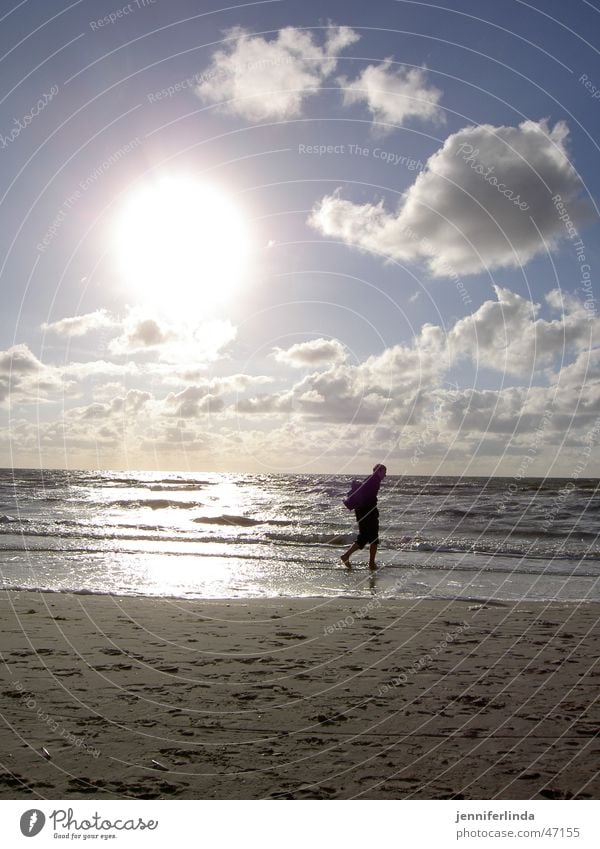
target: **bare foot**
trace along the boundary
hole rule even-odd
[[[342,555],[340,558],[345,567],[349,569],[351,568],[350,561],[348,556]]]
[[[377,568],[377,564],[374,562],[370,562],[368,568],[371,570],[376,570]]]

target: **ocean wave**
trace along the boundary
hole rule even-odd
[[[99,489],[106,488],[121,488],[144,489],[152,488],[161,486],[186,487],[195,488],[210,485],[215,482],[204,479],[184,478],[179,478],[175,477],[171,478],[128,477],[112,477],[109,475],[103,475],[99,477],[90,477],[84,475],[82,479],[78,480],[78,484],[86,486],[92,486]]]
[[[303,545],[308,546],[316,544],[319,545],[330,545],[337,546],[348,545],[357,537],[355,532],[340,534],[309,533],[283,534],[275,532],[268,532],[264,536],[273,541],[279,542],[290,545]]]
[[[174,534],[172,529],[165,529],[161,532],[154,527],[149,530],[144,526],[124,526],[139,531],[149,531],[145,533],[121,533],[112,528],[99,527],[95,529],[83,528],[79,531],[75,530],[65,531],[54,529],[53,533],[46,528],[33,527],[24,529],[12,530],[0,528],[0,540],[20,539],[20,540],[37,538],[41,539],[56,540],[56,546],[47,550],[69,550],[59,547],[64,545],[66,540],[106,542],[117,543],[121,541],[133,542],[176,543],[194,544],[209,543],[232,545],[232,537],[225,537],[187,533]],[[236,545],[250,545],[262,543],[262,538],[242,537],[238,535],[233,541]],[[0,544],[0,552],[14,549],[4,544]],[[102,551],[111,552],[116,551],[105,547]],[[23,546],[15,550],[24,550],[26,547],[24,542]],[[155,553],[159,554],[163,551],[156,548]],[[30,550],[42,550],[38,547]]]
[[[203,506],[202,502],[191,502],[172,499],[123,499],[110,502],[105,506],[112,508],[117,507],[124,509],[143,509],[147,508],[155,510],[170,509],[170,508],[181,509],[191,509]]]
[[[193,478],[180,478],[164,478],[153,481],[152,484],[163,484],[192,485],[196,486],[211,485],[213,482],[209,480]]]
[[[454,564],[446,566],[438,561],[432,562],[426,560],[420,561],[413,561],[407,560],[400,563],[386,564],[385,570],[404,570],[430,572],[452,573],[453,578],[457,578],[463,573],[484,576],[498,574],[516,577],[523,575],[536,576],[546,578],[585,578],[598,579],[600,575],[598,568],[573,566],[568,568],[553,561],[537,567],[534,562],[527,565],[519,564],[517,569],[513,563],[504,564],[487,561],[483,564],[465,562],[461,561],[459,565]]]
[[[103,596],[151,598],[155,597],[150,595],[132,591],[120,591],[117,593],[111,591],[86,588],[65,588],[35,587],[20,585],[9,585],[0,587],[1,592],[19,592],[38,593],[61,594],[88,596]],[[179,598],[175,596],[158,596],[166,598]]]
[[[71,519],[59,519],[46,522],[24,519],[0,518],[0,541],[4,540],[3,551],[12,538],[22,539],[46,537],[60,545],[71,539],[97,541],[116,544],[120,541],[133,541],[156,542],[158,553],[160,544],[174,542],[182,544],[215,543],[230,545],[273,543],[292,548],[322,546],[338,547],[349,545],[356,538],[356,531],[350,530],[340,533],[315,529],[299,530],[276,530],[295,524],[289,521],[224,514],[213,516],[198,516],[190,519],[190,526],[178,528],[163,525],[107,521],[102,523],[78,522]],[[380,548],[382,552],[471,555],[490,557],[504,557],[516,560],[536,560],[551,559],[593,561],[600,561],[600,546],[579,544],[580,533],[576,539],[554,542],[555,538],[532,535],[532,542],[507,542],[504,536],[499,539],[466,536],[454,538],[450,537],[397,536],[384,532],[381,536]],[[264,527],[259,536],[242,535],[241,531],[232,536],[220,536],[217,528],[249,528]],[[200,531],[203,525],[208,527],[204,534]],[[215,534],[209,531],[210,526],[215,526]],[[193,525],[199,526],[196,533]]]
[[[195,518],[192,521],[199,524],[210,524],[248,527],[258,525],[270,524],[270,521],[266,519],[255,519],[244,516],[228,515],[227,514],[216,516],[203,516]],[[275,524],[289,524],[279,520],[272,523]]]
[[[509,545],[505,543],[484,543],[468,539],[462,540],[425,540],[416,538],[400,544],[404,551],[455,553],[466,553],[516,558],[537,559],[559,558],[568,560],[575,559],[586,559],[593,560],[600,559],[600,549],[589,550],[563,549],[543,545],[531,546],[523,546]]]
[[[199,482],[192,484],[184,484],[186,483],[178,484],[161,484],[151,485],[147,487],[149,491],[158,492],[194,491],[208,482]]]

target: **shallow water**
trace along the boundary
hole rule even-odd
[[[355,554],[351,572],[339,567],[339,554],[356,536],[354,516],[341,505],[351,480],[349,476],[305,475],[254,475],[130,472],[0,470],[0,585],[5,588],[189,597],[358,596],[468,598],[506,600],[600,600],[600,485],[598,480],[523,479],[387,477],[380,492],[381,538],[378,560],[381,568],[372,575],[366,568],[366,552]]]

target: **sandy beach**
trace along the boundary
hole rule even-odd
[[[3,624],[0,763],[0,795],[4,798],[281,798],[556,799],[598,797],[599,605],[537,604],[493,605],[426,600],[288,599],[203,601],[5,591],[0,596]]]

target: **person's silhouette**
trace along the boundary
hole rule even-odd
[[[376,569],[375,559],[378,547],[379,519],[379,514],[377,506],[377,496],[382,480],[386,477],[387,469],[383,464],[376,464],[373,469],[373,473],[356,489],[352,493],[352,500],[358,525],[358,533],[356,541],[347,549],[340,558],[346,567],[350,569],[350,558],[353,553],[369,544],[369,568]]]

